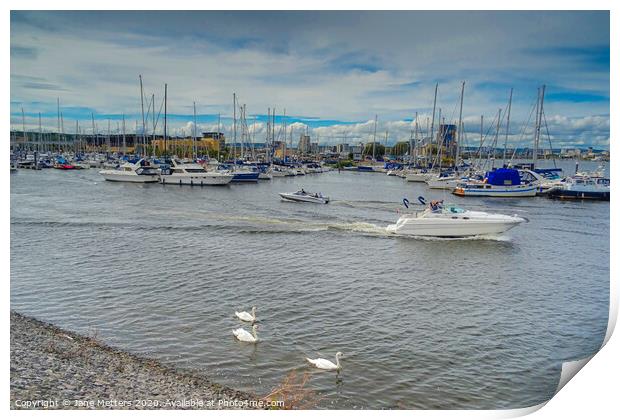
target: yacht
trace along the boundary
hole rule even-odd
[[[286,201],[305,202],[316,203],[321,204],[325,204],[329,203],[329,197],[325,197],[320,193],[312,193],[306,192],[303,189],[293,193],[280,193],[281,198]]]
[[[527,220],[521,217],[475,211],[469,211],[452,204],[443,205],[442,201],[434,201],[424,210],[402,215],[395,224],[389,225],[386,229],[388,233],[424,237],[468,237],[486,235],[501,234]]]
[[[272,177],[283,177],[290,176],[291,174],[288,168],[282,166],[274,165],[273,167],[272,165],[271,173]]]
[[[170,165],[164,165],[160,166],[161,171],[160,178],[160,183],[165,184],[192,185],[200,186],[209,185],[225,185],[230,183],[233,179],[233,174],[225,172],[212,171],[208,171],[201,165],[193,162],[183,163],[175,159],[171,159]]]
[[[152,167],[145,159],[141,159],[134,163],[127,162],[114,169],[106,169],[99,171],[99,174],[103,176],[106,181],[144,183],[154,183],[159,181],[159,169]]]
[[[533,171],[520,171],[516,169],[506,168],[499,168],[487,173],[483,181],[470,180],[463,182],[459,182],[452,193],[458,196],[500,197],[531,197],[536,196],[539,186],[539,178]]]
[[[549,198],[570,199],[585,199],[606,201],[610,201],[610,179],[599,176],[591,176],[582,174],[566,178],[562,181],[548,190],[547,194]]]

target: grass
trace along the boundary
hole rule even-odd
[[[272,408],[285,409],[311,409],[315,408],[321,398],[317,395],[315,391],[307,387],[308,382],[312,376],[308,371],[302,375],[298,375],[296,370],[293,370],[286,375],[281,384],[277,386],[268,394],[261,399],[269,403],[276,401],[284,401],[284,406],[272,406]]]

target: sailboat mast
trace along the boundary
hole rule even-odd
[[[167,146],[167,83],[165,84],[164,103],[164,156],[167,156],[168,149]]]
[[[61,135],[61,130],[60,115],[60,111],[59,98],[57,98],[57,120],[58,128],[57,145],[58,153],[60,153]]]
[[[513,89],[512,87],[510,91],[509,100],[507,114],[507,118],[506,129],[504,146],[503,155],[503,167],[506,163],[507,145],[507,144],[509,133],[509,128],[511,109],[511,105],[513,93]]]
[[[232,151],[233,159],[233,166],[236,162],[236,157],[235,159],[236,149],[237,132],[236,127],[236,93],[233,93],[233,153]]]
[[[542,125],[542,120],[543,106],[545,90],[545,84],[539,90],[537,105],[537,112],[535,133],[534,140],[533,163],[533,168],[535,168],[537,163],[539,145],[541,125]]]
[[[155,134],[156,127],[156,123],[154,110],[155,98],[154,92],[152,95],[153,110],[152,117],[152,124],[153,128],[152,135],[152,141],[151,145],[153,146],[155,143],[156,132]],[[159,114],[158,117],[159,119]]]
[[[125,117],[123,113],[122,118],[122,131],[123,129],[122,135],[123,155],[126,155],[126,132]]]
[[[414,128],[415,132],[414,139],[414,157],[413,155],[414,160],[414,164],[418,165],[417,164],[418,146],[419,125],[418,118],[418,112],[416,112],[415,120],[415,124]]]
[[[375,115],[374,128],[373,141],[373,145],[372,147],[373,155],[372,157],[374,162],[375,158],[375,147],[376,139],[377,123],[378,117],[379,116]]]
[[[194,119],[193,131],[192,144],[192,149],[193,161],[195,161],[197,157],[196,142],[196,106],[195,102],[193,103]]]
[[[218,132],[217,137],[218,135],[218,161],[221,161],[221,155],[222,149],[221,151],[220,144],[221,144],[219,140],[220,140],[221,124],[221,115],[222,114],[218,113]]]
[[[23,107],[21,108],[22,114],[22,130],[24,145],[27,149],[27,140],[25,126],[25,115]]]
[[[95,147],[95,151],[96,149],[97,144],[96,140],[95,136],[96,136],[95,132],[96,132],[94,120],[94,113],[91,113],[92,128],[93,136],[93,143]]]
[[[498,113],[496,131],[495,137],[493,145],[493,160],[495,160],[496,154],[496,149],[498,141],[500,128],[501,118],[502,109],[500,108],[498,111]]]
[[[432,146],[433,141],[434,131],[435,114],[436,108],[436,104],[438,87],[438,83],[436,83],[434,94],[434,98],[432,116],[431,120],[430,137],[429,141]],[[429,147],[429,160],[428,158],[429,162],[432,155],[432,147]]]
[[[463,80],[461,90],[460,104],[459,113],[459,119],[457,137],[456,142],[455,159],[454,164],[456,168],[459,162],[460,154],[460,147],[462,139],[462,114],[463,108],[464,90],[465,82]]]
[[[42,131],[41,114],[39,111],[38,115],[39,129],[39,142],[41,143],[41,147],[44,152],[45,150],[45,148],[43,144]]]
[[[146,133],[146,126],[144,110],[144,99],[143,86],[142,77],[143,76],[139,75],[140,89],[141,103],[142,125],[142,151],[143,157],[146,157],[146,137],[145,139]]]

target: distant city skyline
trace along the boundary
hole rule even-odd
[[[215,131],[221,113],[221,128],[230,140],[233,91],[248,110],[248,125],[255,130],[257,143],[265,139],[267,107],[274,108],[280,118],[286,108],[288,126],[294,128],[294,144],[306,127],[312,137],[331,144],[342,142],[344,136],[366,142],[374,138],[374,117],[378,115],[377,140],[391,144],[410,138],[413,118],[417,111],[422,132],[432,111],[434,84],[439,83],[437,109],[448,124],[456,122],[461,81],[465,81],[464,122],[467,143],[474,145],[480,137],[480,115],[484,115],[484,133],[492,136],[499,107],[505,116],[510,88],[514,88],[508,147],[528,147],[532,123],[527,124],[539,85],[546,84],[545,115],[554,148],[577,147],[609,148],[609,12],[591,12],[267,12],[11,12],[11,17],[11,126],[21,130],[23,107],[28,129],[37,129],[39,111],[45,130],[57,130],[56,102],[59,97],[66,132],[74,132],[76,119],[84,131],[91,132],[91,112],[101,133],[106,131],[109,118],[114,132],[124,112],[128,132],[135,132],[135,120],[141,129],[139,74],[143,76],[147,102],[154,92],[156,112],[162,104],[164,83],[168,84],[168,115],[171,135],[191,134],[193,127],[193,101],[197,108],[198,131]],[[501,137],[505,136],[505,121],[502,117]]]

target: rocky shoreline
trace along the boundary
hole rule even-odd
[[[69,332],[27,316],[11,311],[10,318],[10,409],[202,409],[267,408],[268,403],[258,397],[218,385],[197,374],[165,366],[158,361],[138,356],[107,346],[92,338]]]

